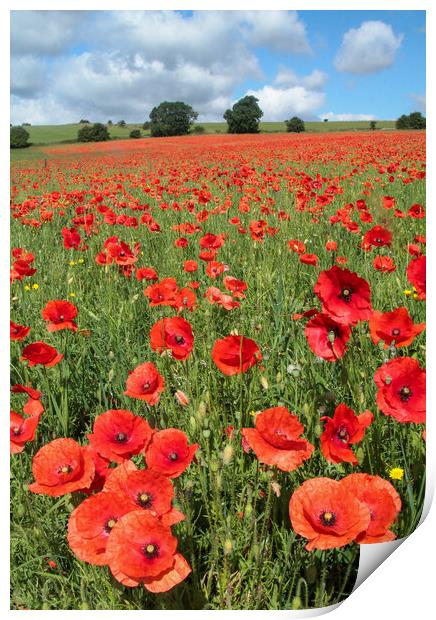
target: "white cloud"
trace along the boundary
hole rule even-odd
[[[317,69],[313,70],[309,75],[302,77],[297,76],[291,68],[281,67],[278,72],[276,77],[274,83],[280,86],[290,87],[300,85],[312,90],[321,90],[326,84],[328,77],[326,73]]]
[[[426,97],[427,96],[413,93],[410,96],[413,101],[417,111],[424,113],[426,112]]]
[[[337,114],[332,112],[327,112],[318,116],[318,118],[322,120],[327,119],[331,121],[366,121],[375,120],[375,116],[370,114],[361,114],[345,113],[341,113]]]
[[[37,54],[56,55],[71,45],[79,36],[82,29],[90,19],[91,12],[81,11],[31,11],[21,10],[11,12],[11,50],[13,55],[26,54]]]
[[[391,26],[381,21],[365,21],[356,29],[351,29],[344,34],[343,40],[334,62],[336,69],[341,72],[349,72],[355,74],[370,74],[385,69],[393,64],[397,52],[403,39],[403,35],[395,35]]]
[[[323,92],[308,89],[302,85],[285,88],[276,87],[267,85],[262,88],[257,90],[249,90],[246,94],[256,96],[259,100],[259,105],[264,113],[262,120],[269,121],[283,120],[288,119],[294,115],[305,116],[312,113],[321,107],[325,102],[325,96]]]
[[[46,66],[43,61],[30,55],[11,58],[11,92],[18,96],[26,98],[35,96],[43,89],[46,84]]]
[[[289,12],[279,11],[251,11],[243,13],[244,21],[243,28],[246,28],[246,35],[251,43],[255,46],[262,47],[266,47],[277,52],[286,52],[298,54],[312,52],[307,38],[306,29],[304,23],[300,21],[298,14],[294,11]]]

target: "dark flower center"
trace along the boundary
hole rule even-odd
[[[349,439],[350,436],[348,430],[344,427],[342,427],[338,430],[337,435],[342,442],[347,443]]]
[[[57,473],[68,474],[72,472],[72,467],[69,465],[65,465],[61,467],[60,467]]]
[[[405,386],[399,391],[401,401],[406,402],[409,400],[412,395],[412,393],[409,387]]]
[[[179,344],[183,344],[185,341],[183,337],[179,335],[178,334],[175,338],[176,343]]]
[[[64,319],[64,315],[60,314],[62,315],[59,315],[59,320],[63,321]]]
[[[400,335],[400,329],[396,328],[392,330],[392,334],[393,336],[397,336]]]
[[[17,426],[16,426],[12,429],[14,436],[18,436],[19,435],[23,432],[21,427]]]
[[[117,521],[118,520],[114,517],[110,517],[112,518],[109,518],[104,527],[105,531],[108,533],[110,533],[112,529],[115,525]]]
[[[383,240],[379,238],[377,238],[376,237],[375,242],[380,244],[383,243]]]
[[[324,526],[332,526],[335,524],[336,520],[336,515],[333,513],[328,511],[324,511],[326,512],[321,513],[320,518],[321,521]]]
[[[351,298],[353,291],[349,288],[345,288],[341,290],[341,295],[340,295],[344,301],[348,303],[351,299]]]
[[[16,326],[13,330],[14,335],[15,334],[18,334],[20,331],[21,330],[17,327]]]
[[[150,383],[149,382],[145,382],[143,385],[143,389],[145,390],[149,390],[150,386]]]
[[[125,256],[125,252],[123,251],[121,251],[120,254],[121,257],[124,257]]]
[[[159,549],[158,545],[151,543],[149,543],[143,547],[143,553],[147,559],[152,559],[158,556],[159,554]]]
[[[168,455],[169,460],[173,461],[177,461],[178,460],[178,456],[177,453],[173,452]]]
[[[152,496],[146,492],[139,492],[137,496],[137,502],[141,507],[145,508],[149,508],[152,502]]]
[[[123,432],[119,432],[115,437],[115,440],[119,443],[123,443],[127,442],[128,438],[127,434]]]

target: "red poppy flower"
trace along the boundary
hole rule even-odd
[[[197,271],[198,267],[198,263],[194,260],[188,260],[184,262],[184,271],[188,273],[189,273]]]
[[[262,360],[262,355],[256,343],[252,340],[243,336],[236,336],[230,335],[216,341],[212,351],[212,358],[217,367],[227,376],[231,376],[235,374],[244,373],[250,368]]]
[[[373,343],[377,345],[380,341],[384,341],[384,348],[387,349],[391,344],[397,348],[410,345],[416,336],[422,332],[425,327],[425,323],[418,324],[414,324],[409,314],[408,310],[404,307],[400,307],[393,311],[385,313],[374,311],[369,321],[370,332]]]
[[[69,518],[67,539],[70,547],[74,554],[81,560],[94,565],[107,565],[106,548],[110,533],[118,520],[125,514],[132,510],[131,506],[125,503],[121,497],[111,492],[101,492],[87,498],[78,506],[74,509]]]
[[[329,241],[327,241],[325,247],[327,251],[336,252],[338,248],[338,246],[336,242],[331,240]]]
[[[206,270],[206,274],[211,278],[215,279],[225,271],[225,265],[222,263],[212,260],[213,261],[209,261]]]
[[[144,295],[149,298],[151,307],[163,305],[169,305],[173,302],[178,289],[176,281],[174,278],[165,278],[159,282],[148,287],[144,291]]]
[[[12,341],[16,341],[23,340],[29,333],[31,328],[26,326],[19,325],[15,323],[12,321],[10,321],[10,340]]]
[[[173,302],[171,303],[171,307],[175,308],[178,312],[182,312],[184,309],[188,309],[191,313],[196,306],[197,302],[197,296],[193,291],[186,287],[179,289],[174,298]],[[192,288],[196,288],[194,285]]]
[[[357,276],[357,274],[348,270],[334,266],[328,270],[321,272],[313,290],[323,304],[323,311],[329,315],[337,322],[343,324],[354,324],[361,320],[366,320],[370,317],[372,312],[371,303],[371,295],[370,288],[366,280]]]
[[[135,454],[137,454],[147,446],[152,436],[153,432],[146,420],[138,416],[127,410],[109,410],[101,414],[95,419],[92,434],[88,435],[92,448],[102,456],[107,459],[119,463]]]
[[[164,525],[173,525],[184,519],[184,515],[180,512],[172,508],[172,503],[174,495],[174,490],[171,481],[165,476],[157,471],[151,469],[141,470],[126,468],[121,465],[111,475],[105,483],[104,491],[108,490],[113,492],[124,498],[125,505],[130,505],[132,510],[144,509],[159,517]]]
[[[274,407],[257,414],[255,421],[256,428],[245,428],[241,429],[242,436],[255,453],[260,462],[270,465],[274,465],[283,471],[292,471],[298,467],[311,456],[314,446],[300,436],[305,430],[296,415],[292,414],[284,407]]]
[[[145,401],[151,406],[155,405],[159,402],[160,396],[164,389],[164,380],[153,363],[149,362],[145,362],[133,370],[127,378],[125,395]]]
[[[154,324],[150,331],[150,342],[152,349],[161,352],[165,350],[169,350],[174,358],[180,360],[184,360],[188,358],[192,351],[194,342],[194,338],[190,323],[180,317],[174,317],[172,318],[165,318],[160,320]]]
[[[19,453],[23,451],[27,442],[33,441],[40,418],[40,414],[31,415],[30,417],[24,418],[16,412],[11,410],[10,413],[10,453],[13,454]]]
[[[305,335],[309,345],[314,354],[328,361],[334,362],[342,357],[347,350],[346,346],[351,334],[351,329],[346,325],[338,323],[326,314],[319,313],[308,322],[305,328]]]
[[[395,205],[395,198],[390,196],[384,196],[382,199],[383,203],[383,207],[386,209],[390,209],[394,207]]]
[[[20,384],[16,384],[11,387],[11,391],[15,393],[26,393],[31,399],[35,399],[36,400],[41,398],[42,394],[41,392],[35,389],[30,386],[24,386]]]
[[[291,496],[289,507],[290,518],[293,529],[299,534],[309,540],[306,549],[310,551],[316,549],[324,550],[344,546],[355,540],[358,535],[366,530],[370,522],[370,512],[366,504],[350,494],[341,482],[328,478],[320,477],[305,481]]]
[[[378,476],[361,473],[355,473],[347,476],[341,480],[341,484],[350,495],[354,495],[360,501],[366,504],[370,512],[370,522],[366,530],[359,534],[355,541],[360,544],[365,544],[390,541],[396,538],[395,534],[389,530],[401,509],[401,500],[399,495],[390,482]]]
[[[423,206],[419,204],[413,204],[410,208],[408,212],[409,216],[415,219],[421,219],[425,217],[425,210]]]
[[[151,268],[144,267],[136,270],[135,275],[137,280],[140,281],[144,280],[144,279],[148,281],[153,281],[158,280],[158,276],[155,270]]]
[[[148,467],[154,469],[168,477],[173,478],[179,477],[191,463],[199,446],[198,444],[189,445],[187,436],[184,432],[174,428],[170,428],[155,433],[150,444],[146,449],[145,458]]]
[[[204,296],[210,304],[215,304],[219,305],[223,307],[227,310],[231,310],[237,308],[241,305],[239,301],[235,301],[232,296],[224,293],[216,287],[209,287],[206,292]]]
[[[224,243],[224,235],[222,234],[216,235],[212,233],[208,233],[201,238],[199,243],[201,248],[206,249],[212,249],[216,250],[222,247]]]
[[[63,238],[64,249],[80,249],[81,239],[80,233],[74,228],[69,229],[65,227],[61,231]]]
[[[356,415],[354,411],[347,407],[345,404],[341,403],[336,407],[333,418],[325,416],[321,418],[325,423],[325,429],[320,438],[322,452],[327,461],[336,463],[347,462],[357,465],[358,461],[350,447],[351,444],[355,444],[363,439],[366,428],[373,422],[373,416],[370,411],[366,411],[360,415]]]
[[[371,247],[380,247],[387,246],[391,245],[392,239],[392,233],[387,229],[381,226],[377,225],[372,228],[365,233],[363,240],[362,247],[365,249],[371,249]]]
[[[48,368],[52,367],[61,361],[64,355],[59,353],[55,348],[41,341],[37,341],[37,342],[27,345],[22,352],[21,360],[27,360],[30,367],[40,364]]]
[[[231,276],[226,276],[223,278],[223,282],[226,289],[232,292],[235,298],[242,299],[246,297],[243,291],[247,291],[247,284],[243,281],[238,279]]]
[[[377,396],[377,405],[384,414],[392,416],[399,422],[408,422],[421,423],[425,422],[426,404],[425,396],[426,378],[426,371],[421,369],[417,360],[410,357],[400,357],[389,361],[379,368],[374,375],[374,380],[379,389]]]
[[[376,256],[373,262],[373,265],[376,270],[383,272],[392,272],[396,270],[395,264],[392,258],[387,256]]]
[[[65,329],[69,329],[73,331],[77,331],[77,326],[73,319],[77,316],[78,311],[75,305],[68,301],[62,300],[56,300],[52,301],[49,301],[41,312],[43,319],[48,322],[47,330],[51,332]]]
[[[407,268],[407,278],[415,288],[418,294],[418,300],[426,300],[426,257],[421,255],[421,257],[411,260]]]
[[[41,448],[33,458],[32,467],[35,482],[29,485],[29,490],[35,493],[57,497],[79,490],[88,488],[91,484],[94,477],[95,470],[92,458],[88,450],[72,439],[66,438],[60,438],[52,441]]]
[[[13,270],[18,274],[18,279],[22,279],[24,277],[29,277],[35,274],[37,270],[34,268],[30,267],[30,263],[21,259],[14,262],[12,266]]]
[[[169,527],[163,525],[156,517],[145,511],[134,511],[128,513],[119,519],[114,527],[108,540],[106,551],[106,558],[112,573],[117,580],[129,587],[133,587],[143,583],[146,589],[152,592],[166,592],[185,579],[191,570],[185,559],[180,554],[176,553],[177,539],[172,535]]]
[[[318,256],[315,254],[301,254],[299,258],[300,262],[304,264],[315,266],[317,265],[318,261]]]
[[[304,253],[306,248],[305,244],[297,240],[292,240],[288,241],[288,246],[290,250],[298,254],[302,254]]]

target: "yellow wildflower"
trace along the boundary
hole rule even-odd
[[[32,285],[33,290],[34,289],[35,290],[39,289],[39,284],[35,283]]]
[[[404,471],[402,468],[396,467],[398,468],[392,468],[389,472],[389,477],[394,480],[402,480],[404,475]]]

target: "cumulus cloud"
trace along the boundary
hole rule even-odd
[[[426,99],[425,95],[418,94],[414,93],[413,92],[410,96],[412,100],[413,101],[417,111],[424,113],[426,112]]]
[[[294,11],[290,12],[276,11],[252,11],[243,13],[243,22],[242,26],[246,36],[254,46],[262,47],[266,47],[277,52],[286,52],[299,54],[311,52],[304,23],[299,19],[298,14]]]
[[[370,114],[341,113],[337,114],[332,112],[327,112],[318,116],[318,118],[322,120],[327,119],[331,121],[366,121],[375,120],[375,116]]]
[[[292,87],[293,86],[301,85],[311,90],[321,90],[326,84],[328,77],[326,73],[317,69],[313,70],[308,76],[298,77],[292,69],[284,67],[281,67],[278,72],[276,77],[274,83],[280,86]]]
[[[123,118],[127,121],[145,120],[153,107],[163,100],[184,100],[198,110],[200,120],[221,120],[224,112],[231,104],[237,87],[246,80],[258,82],[264,79],[255,51],[255,47],[265,47],[274,52],[293,54],[310,53],[305,26],[296,12],[273,11],[194,11],[189,14],[172,11],[13,11],[11,18],[11,109],[14,123],[29,122],[37,123],[74,122],[83,117],[96,121]],[[323,72],[315,71],[303,78],[295,77],[292,83],[278,83],[279,89],[263,92],[273,110],[272,99],[287,99],[295,107],[302,103],[304,109],[312,107],[312,99],[318,99],[325,80]]]
[[[285,120],[295,115],[302,116],[306,116],[318,109],[325,103],[325,96],[323,92],[308,89],[302,85],[285,88],[281,88],[267,85],[262,88],[257,90],[248,90],[247,95],[253,95],[259,99],[259,105],[265,115],[261,119],[266,121],[281,120]]]
[[[374,73],[382,70],[392,65],[403,38],[403,34],[395,35],[391,26],[381,21],[367,21],[362,23],[359,28],[351,29],[344,34],[343,40],[334,62],[337,71],[363,75]]]

